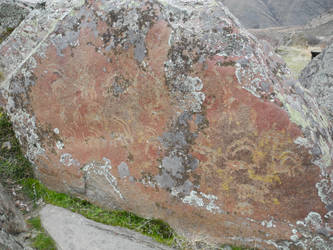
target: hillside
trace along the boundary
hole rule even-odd
[[[304,25],[317,16],[329,9],[333,8],[333,0],[257,0],[221,0],[230,10],[235,16],[239,18],[242,24],[248,28],[262,28],[279,26]]]
[[[287,27],[283,26],[279,27],[274,27],[258,29],[250,29],[250,32],[257,36],[260,39],[265,40],[271,43],[274,47],[285,46],[319,46],[323,48],[327,46],[333,38],[333,9],[329,10],[312,19],[305,25],[300,26],[293,26]]]

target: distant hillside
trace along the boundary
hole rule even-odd
[[[333,0],[221,0],[241,22],[246,28],[264,28],[268,27],[281,26],[304,25],[315,17],[328,10],[333,8]]]
[[[250,32],[256,35],[260,39],[266,40],[276,47],[283,46],[308,46],[306,45],[325,47],[330,44],[333,38],[333,8],[323,13],[309,21],[306,25],[300,26],[294,26],[288,27],[284,26],[280,27],[274,27],[259,29],[250,29]]]
[[[312,34],[316,36],[333,36],[333,9],[329,10],[330,11],[325,12],[311,20],[305,27],[305,30],[311,31]]]

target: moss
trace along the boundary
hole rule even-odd
[[[21,150],[18,140],[17,140],[13,131],[12,126],[7,115],[0,109],[0,171],[0,180],[5,183],[8,178],[12,181],[18,181],[25,178],[33,177],[33,172],[31,164],[24,156]]]
[[[304,115],[287,103],[284,105],[286,106],[290,116],[291,121],[292,121],[296,124],[303,128],[306,128],[310,126],[309,121],[305,120],[305,119]],[[307,110],[303,110],[303,111],[305,114]]]
[[[258,250],[255,248],[249,248],[241,246],[235,246],[227,245],[223,245],[219,248],[221,249],[225,249],[236,250]]]
[[[0,35],[0,43],[1,43],[13,32],[15,28],[7,28],[6,31],[1,34]]]
[[[2,74],[4,73],[0,71],[0,82],[4,80],[5,78],[4,74]]]
[[[29,220],[28,219],[28,224],[37,231],[37,235],[32,239],[32,245],[35,249],[40,250],[56,250],[57,248],[55,243],[53,239],[46,233],[41,224],[40,218],[38,217],[36,217]]]
[[[217,65],[221,67],[224,67],[233,66],[231,67],[235,66],[236,62],[234,61],[226,61],[222,62],[220,61],[216,63]]]

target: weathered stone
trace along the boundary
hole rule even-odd
[[[0,3],[0,43],[7,38],[10,34],[20,23],[27,15],[29,12],[29,10],[20,6],[16,4],[12,1],[6,1],[6,0]]]
[[[15,207],[14,203],[9,197],[1,184],[0,185],[0,249],[23,249],[22,245],[13,235],[23,232],[27,229],[25,222],[22,215]]]
[[[25,248],[11,235],[4,231],[0,228],[0,248],[3,250],[22,250]]]
[[[14,204],[13,202],[8,196],[2,185],[0,183],[0,228],[10,233],[16,234],[22,232],[26,230],[26,225],[23,218],[22,214],[16,209]]]
[[[328,116],[332,125],[333,123],[333,42],[322,52],[313,59],[306,68],[304,68],[301,74],[300,79],[301,84],[307,89],[311,92],[316,99],[319,105],[324,111]]]
[[[1,84],[2,102],[11,118],[16,133],[28,157],[36,166],[35,170],[40,179],[51,188],[79,196],[105,207],[127,209],[143,216],[163,219],[187,238],[213,243],[240,244],[262,248],[271,248],[296,246],[328,248],[332,241],[333,176],[331,126],[319,109],[315,99],[296,81],[291,80],[283,62],[275,55],[267,44],[263,44],[241,27],[232,15],[219,1],[211,0],[190,1],[183,0],[107,1],[66,2],[64,6],[58,1],[56,7],[47,2],[45,8],[32,11],[21,28],[32,26],[34,31],[26,34],[16,30],[0,48],[5,78]]]

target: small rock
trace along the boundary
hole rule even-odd
[[[5,149],[10,150],[12,147],[11,143],[8,141],[4,142],[2,145],[2,149]]]

